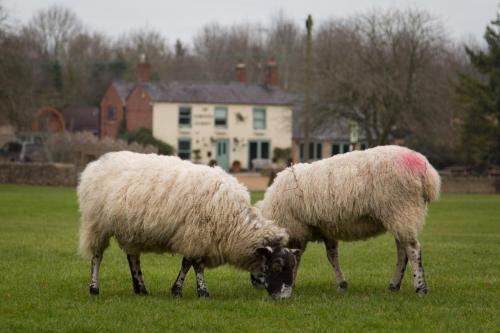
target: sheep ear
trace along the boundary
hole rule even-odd
[[[262,247],[257,249],[255,253],[257,254],[257,256],[263,257],[267,258],[270,257],[273,252],[273,249],[269,246],[265,247]]]
[[[300,256],[302,252],[300,249],[290,249],[291,253],[296,257]]]

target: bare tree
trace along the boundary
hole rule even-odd
[[[426,12],[412,9],[407,11],[392,10],[384,12],[376,11],[344,21],[332,21],[320,28],[317,56],[321,67],[318,71],[319,106],[323,111],[320,117],[339,116],[358,121],[371,145],[385,144],[398,139],[403,140],[415,131],[415,119],[426,123],[442,112],[445,105],[436,103],[446,88],[448,71],[442,69],[447,55],[447,41],[439,22]],[[442,86],[436,86],[436,82],[442,82]]]
[[[3,4],[3,1],[0,1],[0,33],[6,29],[6,27],[8,16],[7,10],[5,8]]]
[[[263,62],[265,58],[264,35],[264,28],[259,25],[246,24],[227,27],[223,27],[217,24],[209,24],[204,27],[195,37],[193,42],[194,46],[194,54],[198,59],[204,80],[223,81],[229,81],[234,80],[234,67],[239,59],[247,64],[247,75],[248,81],[253,82],[262,81]]]
[[[58,5],[54,5],[46,9],[42,9],[34,15],[26,28],[27,32],[39,46],[41,50],[51,58],[59,60],[67,51],[68,45],[71,39],[82,32],[83,26],[79,18],[69,9]]]
[[[36,81],[34,77],[35,69],[35,65],[25,41],[14,33],[4,33],[0,37],[0,123],[6,123],[16,125],[20,128],[25,128],[29,126],[34,109],[36,97]]]
[[[281,10],[271,18],[271,25],[267,35],[266,53],[273,56],[278,61],[280,74],[279,76],[281,85],[284,89],[295,89],[302,88],[300,83],[303,79],[304,66],[303,47],[303,41],[304,35],[303,31],[291,18],[287,17],[283,10]]]
[[[116,54],[123,58],[130,64],[127,76],[130,80],[135,80],[137,76],[135,64],[137,64],[142,54],[146,55],[149,63],[151,64],[151,71],[152,79],[166,79],[171,78],[172,72],[172,52],[164,36],[157,31],[143,28],[129,32],[122,36],[115,42],[114,47]]]

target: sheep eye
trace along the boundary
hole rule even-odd
[[[271,267],[272,271],[275,272],[281,272],[282,270],[282,266],[280,262],[274,262]]]

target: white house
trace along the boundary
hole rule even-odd
[[[214,158],[220,167],[228,170],[233,162],[240,161],[242,168],[252,168],[252,159],[272,159],[274,148],[292,148],[292,110],[293,96],[275,87],[264,85],[254,85],[238,82],[226,84],[194,84],[174,82],[145,83],[145,90],[149,92],[152,102],[152,119],[153,135],[175,147],[179,157],[201,163],[207,163]]]

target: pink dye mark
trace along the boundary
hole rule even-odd
[[[403,156],[403,159],[404,165],[412,170],[420,172],[425,172],[426,166],[426,162],[424,158],[422,156],[417,153],[411,151],[409,152],[404,152],[402,158]]]

